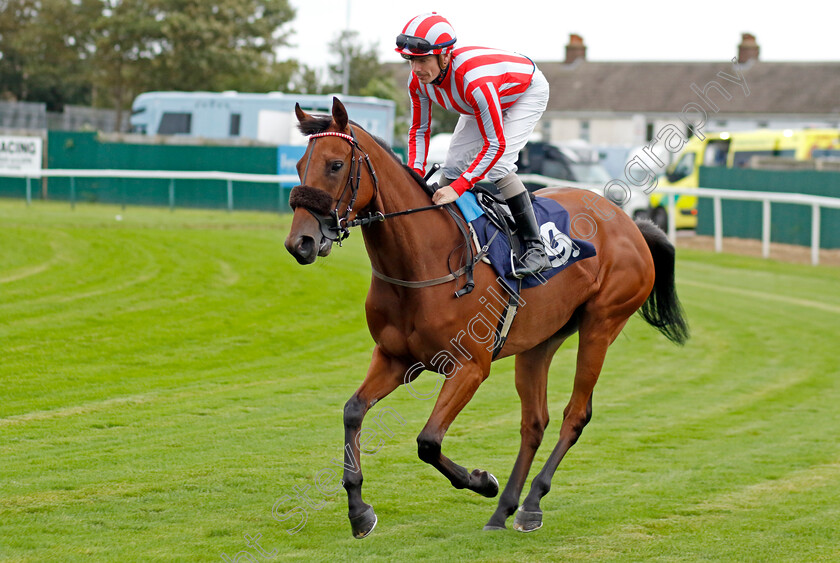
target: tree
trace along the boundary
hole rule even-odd
[[[282,27],[294,17],[294,11],[286,0],[217,0],[211,3],[201,0],[155,0],[160,8],[156,17],[160,20],[162,33],[161,52],[155,59],[156,78],[169,89],[193,90],[210,89],[248,89],[243,87],[261,79],[273,69],[276,48],[287,44],[289,32]]]
[[[373,96],[383,99],[390,99],[396,101],[396,138],[405,140],[408,130],[408,117],[409,113],[408,96],[406,90],[394,77],[393,65],[383,65],[378,58],[376,44],[365,46],[359,40],[359,33],[355,31],[343,31],[330,44],[331,51],[339,58],[338,63],[329,66],[330,78],[323,91],[332,92],[341,92],[343,75],[343,54],[349,56],[349,87],[348,91],[350,95]],[[432,134],[452,133],[460,115],[435,106],[433,109]]]
[[[297,69],[291,76],[283,89],[284,92],[306,94],[321,94],[325,92],[324,83],[321,73],[317,70],[309,67],[305,65],[299,64]]]
[[[84,16],[85,12],[96,0],[0,0],[0,96],[17,100],[46,102],[48,110],[60,110],[66,103],[89,103],[91,93],[88,69],[85,64],[85,50],[87,27]]]
[[[364,90],[376,89],[376,86],[370,86],[371,83],[378,82],[385,83],[390,79],[390,75],[378,60],[377,44],[363,45],[359,39],[359,32],[346,30],[341,32],[329,45],[331,52],[335,53],[339,63],[329,65],[329,82],[326,89],[335,92],[341,92],[344,78],[344,56],[349,58],[349,66],[348,95],[365,95]],[[394,99],[390,95],[388,99]]]
[[[134,96],[143,91],[154,78],[153,60],[159,55],[159,46],[163,38],[154,0],[107,0],[98,2],[98,13],[90,13],[92,32],[87,51],[92,68],[93,106],[110,107],[117,109],[117,123],[122,122],[122,111],[129,106]]]
[[[286,27],[295,15],[288,0],[66,0],[0,0],[0,96],[25,101],[47,101],[49,109],[60,109],[65,103],[89,103],[102,107],[127,108],[135,95],[145,90],[226,90],[265,91],[281,89],[306,71],[295,61],[278,61],[274,53],[277,48],[287,44],[290,31]]]
[[[344,30],[328,45],[338,59],[338,63],[329,65],[329,79],[321,91],[326,92],[342,92],[344,68],[344,56],[348,57],[349,74],[348,87],[348,95],[369,96],[396,101],[397,133],[399,138],[408,128],[402,124],[403,117],[407,115],[407,94],[395,84],[392,71],[378,60],[377,44],[363,45],[359,39],[359,32]]]
[[[151,90],[227,90],[264,91],[275,90],[297,70],[297,62],[277,63],[273,50],[287,43],[289,32],[282,29],[295,15],[287,0],[217,0],[211,3],[199,0],[104,0],[105,7],[95,26],[97,32],[93,59],[97,72],[94,88],[96,104],[124,109],[139,92]]]

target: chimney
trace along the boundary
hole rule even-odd
[[[743,64],[753,60],[758,60],[759,56],[759,46],[756,42],[755,36],[749,33],[742,33],[742,39],[738,49],[738,63]]]
[[[569,42],[566,46],[566,53],[565,64],[570,64],[579,59],[585,61],[586,47],[581,36],[573,33],[569,37]]]

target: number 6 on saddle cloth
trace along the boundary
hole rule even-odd
[[[487,256],[494,269],[513,293],[518,289],[510,275],[513,270],[515,260],[520,258],[520,253],[513,250],[514,245],[521,245],[513,230],[515,226],[507,206],[503,202],[481,187],[475,187],[458,198],[455,202],[474,231],[480,247],[488,245]],[[573,263],[596,255],[595,247],[589,241],[570,238],[570,219],[568,211],[553,199],[532,196],[534,209],[542,240],[552,265],[551,269],[532,276],[528,276],[522,280],[522,288],[528,288],[543,284],[549,279]],[[507,236],[493,236],[499,231],[505,232]]]

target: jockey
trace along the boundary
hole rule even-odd
[[[431,129],[432,102],[460,114],[442,169],[441,188],[434,193],[433,200],[436,204],[451,203],[485,177],[496,185],[510,208],[519,233],[527,246],[512,274],[520,278],[552,267],[540,236],[529,193],[516,174],[518,153],[524,147],[547,105],[550,86],[533,61],[523,55],[482,47],[453,48],[456,38],[454,30],[445,18],[434,12],[417,16],[408,22],[396,40],[396,51],[412,65],[408,86],[411,103],[411,124],[408,136],[408,163],[421,177],[425,173]]]

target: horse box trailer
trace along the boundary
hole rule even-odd
[[[385,140],[389,145],[393,143],[395,112],[395,101],[370,97],[345,96],[336,94],[322,95],[289,94],[277,92],[264,93],[155,91],[141,94],[132,102],[131,132],[147,135],[175,135],[212,139],[250,139],[278,145],[304,145],[307,139],[297,131],[297,120],[294,113],[295,104],[299,103],[304,111],[311,114],[330,114],[333,97],[338,97],[346,107],[352,119],[369,132]]]

